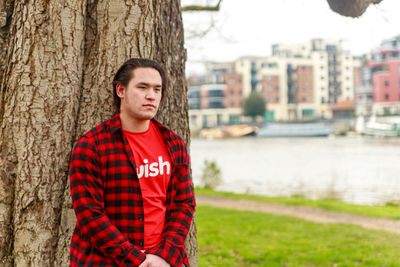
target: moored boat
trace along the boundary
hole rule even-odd
[[[217,139],[233,137],[255,136],[258,130],[258,127],[245,124],[240,124],[242,125],[234,125],[222,127],[202,129],[200,132],[200,137],[210,139]]]
[[[246,124],[240,124],[242,125],[237,125],[225,126],[224,128],[224,132],[230,137],[239,137],[250,136],[254,136],[256,135],[258,131],[258,127],[254,126],[250,126]]]
[[[368,122],[366,123],[364,133],[366,135],[376,136],[389,137],[396,137],[400,136],[400,117],[380,117],[372,116]]]
[[[333,133],[332,127],[330,124],[315,122],[311,123],[269,123],[265,126],[259,129],[258,136],[263,137],[306,137],[327,136]]]

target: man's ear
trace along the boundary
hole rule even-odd
[[[116,91],[117,95],[119,98],[123,98],[124,97],[125,89],[123,85],[119,83],[116,86]]]

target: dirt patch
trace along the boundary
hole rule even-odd
[[[237,210],[249,211],[253,211],[283,215],[291,216],[309,221],[320,223],[339,223],[359,225],[365,228],[377,230],[382,230],[397,234],[400,234],[400,220],[389,219],[385,218],[371,217],[351,214],[331,211],[315,208],[303,206],[291,206],[287,205],[253,201],[249,200],[240,200],[223,197],[196,195],[196,201],[198,205],[210,205],[210,206],[226,208]]]

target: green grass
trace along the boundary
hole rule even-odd
[[[199,267],[205,267],[222,266],[220,267],[275,266],[341,266],[400,266],[399,250],[400,246],[400,240],[399,235],[392,234],[381,231],[367,230],[356,226],[340,224],[318,224],[289,217],[246,211],[236,211],[199,205],[196,210],[196,219],[199,253]]]
[[[321,200],[312,200],[301,197],[271,197],[252,195],[242,194],[238,194],[227,192],[219,192],[208,189],[195,188],[195,193],[199,195],[216,196],[220,196],[227,197],[235,199],[244,199],[265,202],[282,204],[298,206],[307,206],[329,210],[333,211],[349,213],[368,216],[389,218],[396,219],[400,219],[400,207],[395,205],[378,206],[358,205],[354,204],[346,203],[336,200],[325,199]],[[400,261],[399,264],[400,267]]]

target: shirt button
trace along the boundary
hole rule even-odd
[[[140,241],[139,245],[142,246],[144,245],[144,242],[142,241]]]
[[[139,217],[140,222],[141,221],[145,220],[144,219],[144,218],[141,214]]]

